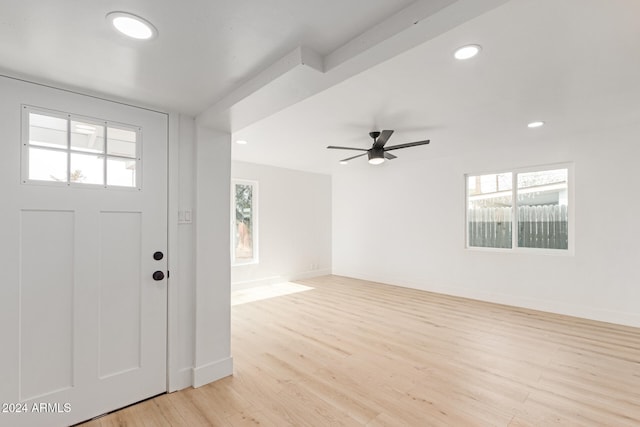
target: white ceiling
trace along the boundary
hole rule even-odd
[[[578,134],[596,128],[606,128],[640,120],[640,2],[636,0],[513,0],[433,39],[369,69],[322,92],[234,133],[233,138],[250,141],[248,145],[233,147],[234,159],[324,173],[346,168],[373,168],[362,157],[343,167],[337,161],[358,153],[349,151],[327,150],[326,145],[343,145],[369,148],[371,143],[367,132],[376,129],[396,129],[388,145],[430,138],[431,145],[394,151],[399,158],[381,167],[401,167],[402,163],[463,153],[468,156],[497,147],[534,143],[542,136]],[[453,49],[467,43],[477,43],[484,47],[480,55],[464,63],[452,58]],[[532,120],[545,120],[547,126],[533,130],[525,126]]]
[[[482,149],[509,140],[522,144],[532,140],[532,132],[567,134],[640,120],[640,24],[640,2],[636,0],[313,0],[186,0],[76,1],[0,0],[0,71],[4,74],[97,94],[155,108],[197,116],[200,124],[231,132],[234,139],[249,140],[246,146],[233,145],[234,159],[330,174],[339,167],[336,161],[352,153],[326,150],[327,144],[369,147],[368,132],[375,129],[396,129],[389,145],[429,138],[432,145],[395,152],[400,158],[382,167],[394,167],[405,162]],[[145,17],[159,29],[159,37],[150,42],[131,41],[113,32],[104,17],[113,10],[125,10]],[[469,42],[483,45],[481,55],[463,63],[452,59],[453,49]],[[527,121],[543,119],[548,125],[535,131],[526,129]],[[345,167],[368,167],[363,158]]]
[[[76,0],[0,0],[0,66],[6,71],[73,87],[90,90],[194,115],[201,112],[242,83],[300,45],[307,46],[322,55],[329,53],[375,24],[410,4],[412,0],[330,0],[310,1],[288,0],[129,0],[80,1]],[[159,29],[159,37],[151,42],[131,40],[115,33],[105,18],[110,11],[127,11],[143,17]]]

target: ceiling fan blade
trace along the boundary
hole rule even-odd
[[[396,158],[398,157],[390,153],[385,152],[384,155],[385,158],[389,160],[391,160]]]
[[[385,153],[387,151],[398,149],[411,147],[416,146],[429,144],[430,140],[426,140],[422,141],[418,141],[404,144],[401,144],[384,148]]]
[[[364,151],[368,151],[368,149],[351,147],[333,146],[327,146],[327,149],[338,149],[351,150]]]
[[[373,145],[373,148],[380,148],[384,147],[384,146],[392,134],[393,134],[394,130],[383,130],[380,135],[376,140]]]
[[[346,162],[356,158],[361,157],[367,154],[368,153],[362,153],[364,154],[360,154],[355,156],[340,160],[342,162]]]

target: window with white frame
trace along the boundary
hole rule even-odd
[[[23,106],[23,116],[22,151],[23,155],[22,176],[23,183],[42,183],[110,187],[121,187],[140,188],[141,142],[141,128],[87,117],[27,106]]]
[[[550,166],[506,171],[498,173],[477,175],[466,175],[467,237],[467,247],[512,249],[531,248],[566,251],[571,247],[571,237],[570,228],[572,220],[570,216],[571,170],[569,165]]]
[[[233,199],[232,206],[233,210],[232,215],[232,262],[234,265],[258,263],[257,242],[257,191],[258,187],[257,182],[253,181],[239,180],[233,180],[232,185],[232,195]]]

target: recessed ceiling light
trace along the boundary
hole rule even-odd
[[[236,144],[242,145],[246,145],[248,142],[245,140],[236,140],[236,142],[235,140]]]
[[[473,44],[467,45],[459,48],[455,51],[454,56],[456,59],[461,60],[469,59],[475,56],[480,52],[481,46]]]
[[[530,128],[536,128],[541,127],[546,123],[542,121],[533,121],[535,122],[531,122],[526,125]]]
[[[341,165],[347,165],[348,163],[348,161],[343,161],[345,160],[341,161],[338,163]]]
[[[111,12],[105,16],[119,32],[129,37],[142,40],[147,40],[156,37],[158,33],[157,29],[148,21],[140,17],[130,13],[124,12]]]

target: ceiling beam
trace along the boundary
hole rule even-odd
[[[227,132],[233,133],[326,89],[414,47],[427,42],[476,17],[504,4],[509,0],[417,0],[407,7],[376,25],[327,55],[323,57],[307,47],[300,46],[264,70],[237,87],[196,117],[200,125]]]

